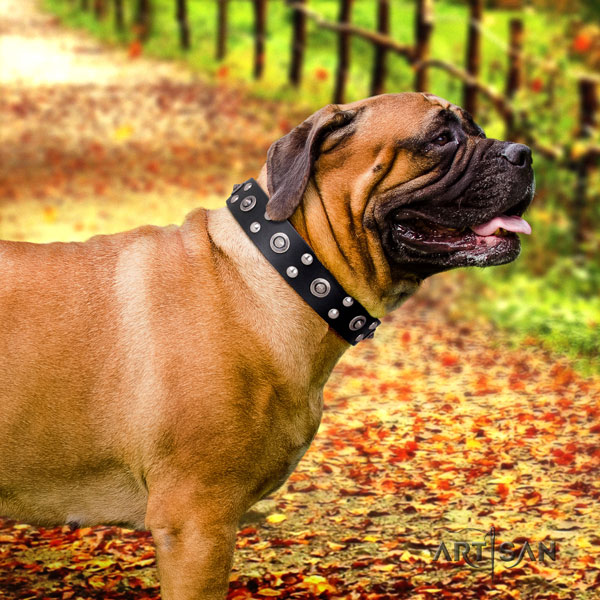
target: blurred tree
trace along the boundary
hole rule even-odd
[[[152,15],[152,9],[151,0],[137,0],[137,8],[135,21],[137,34],[140,40],[146,40],[150,34]]]
[[[431,36],[434,28],[433,4],[433,0],[417,0],[417,11],[415,39],[415,46],[414,59],[418,62],[425,61],[429,59]],[[415,91],[428,91],[429,84],[428,73],[427,69],[422,68],[417,71],[415,78]]]
[[[488,7],[493,8],[513,10],[518,10],[522,9],[524,4],[523,0],[488,0]]]
[[[105,1],[106,0],[94,0],[94,13],[96,17],[96,18],[101,19],[105,17],[107,8]]]
[[[484,4],[483,0],[469,0],[469,19],[466,64],[466,71],[476,80],[478,79],[481,65],[481,34],[480,29],[483,16],[483,12]],[[465,83],[463,93],[463,105],[466,111],[475,117],[477,113],[478,99],[478,86],[469,83]]]
[[[301,82],[303,61],[306,42],[306,17],[303,12],[296,10],[293,14],[293,28],[292,51],[292,57],[289,77],[291,83],[295,86],[299,86]],[[299,0],[299,3],[304,4],[306,0]]]
[[[265,57],[266,20],[267,18],[267,0],[253,0],[255,23],[255,45],[254,68],[253,74],[255,79],[259,79],[263,76]]]
[[[226,50],[227,24],[227,0],[218,0],[218,14],[217,18],[218,22],[217,47],[216,56],[217,60],[221,60],[225,58]]]
[[[118,31],[122,31],[124,28],[123,0],[114,0],[114,7],[115,25]]]
[[[334,100],[335,103],[344,103],[345,92],[348,78],[350,60],[350,53],[351,43],[350,34],[346,31],[341,30],[338,35],[338,64],[335,83]],[[350,23],[353,0],[341,0],[338,22],[343,25]]]
[[[387,49],[379,45],[375,46],[375,54],[371,90],[371,95],[377,95],[384,93],[384,84],[387,73],[386,65]],[[384,35],[389,35],[389,30],[390,26],[389,21],[389,0],[378,0],[377,15],[377,31]]]
[[[183,50],[190,50],[190,32],[188,20],[187,0],[176,0],[176,17],[179,25],[180,37],[180,44]]]

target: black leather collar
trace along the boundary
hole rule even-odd
[[[362,340],[373,337],[375,328],[382,322],[371,316],[363,306],[354,298],[350,296],[317,258],[312,250],[288,220],[277,222],[272,221],[266,217],[266,206],[269,198],[256,181],[251,178],[245,182],[234,186],[232,194],[227,201],[227,207],[252,241],[283,278],[328,325],[350,344],[355,345]]]

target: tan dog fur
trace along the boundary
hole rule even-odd
[[[150,529],[156,542],[163,600],[215,600],[225,595],[238,522],[251,505],[284,482],[314,437],[321,418],[323,385],[348,345],[282,280],[224,207],[213,211],[195,209],[181,226],[145,227],[114,235],[97,236],[84,243],[0,243],[0,515],[42,525],[119,523]],[[375,232],[363,228],[365,213],[373,210],[372,194],[417,177],[428,165],[394,143],[417,134],[435,112],[448,103],[418,94],[380,96],[325,111],[365,108],[359,132],[337,147],[327,137],[292,223],[343,287],[377,317],[386,315],[419,287],[415,277],[395,278]],[[268,191],[267,165],[257,180]]]

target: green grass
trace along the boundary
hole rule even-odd
[[[538,192],[530,216],[535,233],[525,241],[521,258],[509,266],[487,270],[469,270],[471,291],[467,299],[498,325],[524,335],[534,335],[556,351],[583,358],[584,369],[600,372],[597,356],[600,345],[600,263],[593,243],[574,259],[573,228],[565,209],[572,202],[574,179],[572,172],[557,169],[553,164],[535,157]],[[282,0],[269,1],[265,72],[261,81],[252,81],[253,47],[253,12],[249,0],[230,0],[227,59],[220,63],[215,60],[217,5],[215,0],[188,0],[193,49],[187,53],[180,50],[173,0],[155,0],[152,34],[144,47],[144,54],[180,61],[208,77],[234,82],[243,81],[253,95],[302,105],[313,111],[331,101],[335,75],[337,35],[308,22],[308,38],[302,86],[297,90],[288,84],[291,32],[290,12]],[[528,110],[533,116],[536,139],[547,144],[572,143],[577,121],[576,73],[579,66],[566,52],[570,40],[565,33],[570,17],[530,10],[521,11],[485,10],[482,78],[501,92],[504,86],[507,62],[504,44],[508,38],[508,20],[519,15],[525,24],[525,53],[540,60],[527,69],[526,86],[516,99],[517,105]],[[435,2],[435,28],[432,38],[432,56],[463,67],[464,63],[468,11],[462,2]],[[45,0],[45,6],[70,26],[86,29],[101,39],[113,44],[128,43],[133,37],[130,27],[121,35],[114,30],[112,13],[99,23],[91,12],[82,12],[69,0]],[[351,70],[345,100],[352,101],[369,95],[373,50],[372,44],[353,37]],[[391,35],[401,43],[414,42],[414,0],[397,0],[392,3]],[[386,88],[388,92],[413,90],[414,73],[403,58],[390,53]],[[441,71],[431,70],[429,90],[458,104],[462,102],[462,84]],[[538,64],[549,58],[561,67],[555,78],[554,102],[529,87],[531,80],[548,77]],[[504,137],[504,125],[483,99],[477,119],[490,137]],[[375,3],[371,0],[355,0],[352,17],[354,23],[369,29],[375,29]],[[329,20],[337,19],[338,0],[311,0],[309,6]],[[591,205],[589,218],[595,223],[600,217],[600,204]],[[126,2],[126,23],[132,24],[132,0]],[[600,188],[597,175],[590,185],[590,199]]]
[[[192,35],[192,49],[186,53],[179,48],[178,33],[173,0],[154,0],[152,35],[145,45],[144,53],[161,58],[182,60],[197,71],[213,75],[226,68],[228,78],[248,81],[255,95],[305,103],[311,108],[316,109],[331,101],[337,62],[337,34],[318,27],[312,20],[308,20],[308,40],[305,58],[303,84],[298,90],[287,84],[291,41],[291,15],[283,0],[270,0],[268,8],[265,73],[261,82],[252,84],[253,45],[253,15],[251,2],[247,0],[229,0],[229,17],[228,54],[221,64],[215,60],[217,5],[215,0],[189,0],[189,19]],[[508,38],[508,23],[511,17],[520,16],[524,19],[526,35],[525,49],[531,56],[548,57],[554,50],[554,40],[564,31],[565,19],[539,12],[487,10],[484,22],[486,34],[483,39],[483,79],[502,91],[504,86],[507,60],[504,45]],[[464,66],[468,11],[466,6],[458,3],[435,2],[435,27],[432,38],[432,57],[446,60],[460,66]],[[68,25],[84,28],[106,41],[117,43],[132,39],[133,0],[125,1],[127,30],[123,35],[115,31],[111,12],[99,23],[92,13],[79,10],[78,3],[70,0],[45,0],[45,5]],[[369,95],[373,52],[373,45],[353,36],[351,67],[346,101],[352,101]],[[391,37],[403,43],[413,43],[415,2],[411,0],[396,0],[391,7]],[[414,73],[403,57],[389,53],[387,92],[413,90]],[[431,69],[431,91],[456,103],[462,102],[462,88],[461,83],[440,70]],[[376,27],[376,13],[374,0],[355,0],[352,15],[353,23],[372,30]],[[573,88],[560,96],[560,130],[569,130],[574,126],[575,102],[575,82],[568,82]],[[504,134],[502,122],[485,107],[479,119],[490,137],[498,137]],[[311,0],[310,7],[329,20],[336,20],[339,3],[335,0]],[[549,125],[556,126],[555,120],[550,118]],[[319,71],[323,79],[315,76]],[[536,75],[529,69],[530,76]]]
[[[600,271],[591,272],[571,258],[559,258],[543,277],[533,277],[517,263],[505,267],[471,270],[461,305],[466,309],[474,303],[478,311],[484,314],[497,326],[513,333],[517,343],[528,337],[532,337],[542,342],[549,350],[570,357],[584,374],[600,373],[599,355],[600,341],[600,297],[597,291],[600,285]]]

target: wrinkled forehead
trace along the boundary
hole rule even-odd
[[[431,104],[434,110],[431,113],[431,124],[440,126],[453,124],[461,126],[467,134],[481,137],[485,137],[485,133],[481,127],[477,125],[470,114],[460,107],[432,94],[423,94],[424,98]]]
[[[371,125],[382,131],[400,136],[410,137],[447,126],[460,126],[466,134],[481,137],[485,137],[483,130],[476,124],[469,113],[458,106],[440,97],[426,93],[404,93],[402,94],[388,94],[374,97],[355,103],[358,107],[365,109],[365,117]]]

